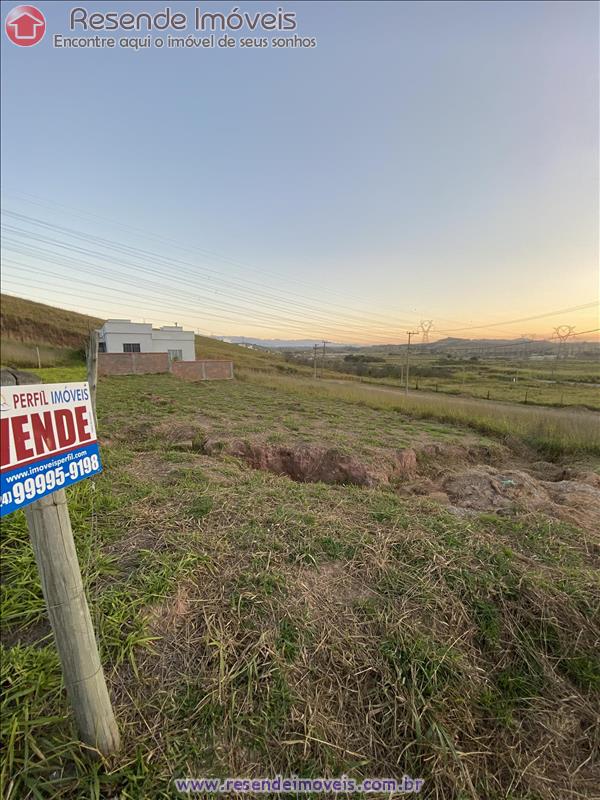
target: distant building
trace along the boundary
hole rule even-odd
[[[151,324],[130,322],[130,320],[120,320],[112,319],[106,321],[99,331],[99,353],[131,353],[135,352],[146,353],[168,352],[170,361],[195,361],[195,337],[193,331],[186,331],[180,326],[163,326],[155,330]]]

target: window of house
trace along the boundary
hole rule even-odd
[[[182,360],[182,351],[183,350],[180,349],[176,350],[168,350],[168,354],[170,362],[171,361],[175,361]]]
[[[139,343],[123,343],[123,353],[141,352],[141,348]]]
[[[106,346],[105,342],[99,342],[98,345],[98,352],[101,353],[105,353],[106,351]]]

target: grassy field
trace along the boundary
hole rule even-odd
[[[466,360],[459,364],[451,365],[449,375],[441,377],[434,375],[418,375],[419,369],[429,371],[429,359],[416,359],[411,385],[421,389],[452,394],[459,394],[498,401],[555,406],[578,405],[600,410],[600,361],[571,359],[556,361],[517,361],[510,359],[481,360],[474,362]]]
[[[600,362],[591,358],[536,361],[510,358],[476,359],[423,355],[415,350],[411,362],[411,388],[445,394],[467,396],[494,401],[553,406],[580,406],[600,411]],[[38,351],[42,367],[73,365],[83,360],[83,349],[90,329],[98,327],[103,323],[98,319],[3,294],[1,305],[2,350],[0,356],[2,365],[29,368],[38,366]],[[196,336],[196,354],[198,358],[232,359],[235,369],[274,374],[311,377],[312,373],[312,354],[297,352],[290,357],[281,352],[250,349],[202,336]],[[352,354],[380,357],[381,362],[366,362],[356,375],[338,371],[344,365],[344,354],[331,352],[326,360],[324,377],[360,381],[395,386],[404,386],[399,377],[377,378],[377,372],[383,367],[391,367],[398,371],[404,367],[404,355],[399,352],[389,353],[378,348]]]
[[[566,453],[576,454],[588,453],[600,456],[600,418],[596,412],[585,409],[550,409],[476,400],[469,398],[430,394],[425,396],[413,391],[407,397],[402,392],[375,385],[358,385],[353,382],[319,381],[242,372],[241,377],[254,383],[314,398],[320,396],[375,408],[396,410],[416,417],[463,425],[485,433],[520,441],[547,456],[559,456]]]
[[[425,779],[423,797],[450,800],[561,800],[595,796],[599,782],[599,543],[597,527],[581,511],[545,504],[536,510],[519,506],[482,512],[446,503],[440,495],[407,494],[410,480],[389,471],[396,453],[415,449],[422,486],[469,468],[482,457],[502,469],[528,468],[525,456],[475,428],[407,415],[395,397],[340,394],[346,387],[249,374],[250,380],[186,385],[167,375],[102,379],[99,386],[99,428],[105,473],[68,490],[72,522],[107,676],[123,736],[123,753],[104,764],[89,762],[77,741],[64,695],[22,512],[12,514],[3,525],[2,636],[2,797],[6,800],[37,798],[168,798],[176,796],[171,778],[196,775],[417,776]],[[302,482],[251,465],[230,453],[232,443],[275,449],[333,447],[343,458],[353,458],[382,479],[368,486]],[[47,382],[82,378],[82,368],[43,370]]]
[[[415,350],[411,357],[410,372],[410,389],[467,396],[496,401],[553,406],[579,405],[598,410],[600,406],[600,348],[595,357],[559,359],[548,358],[539,360],[528,358],[516,359],[512,356],[488,358],[482,357],[471,358],[442,355],[424,355]],[[343,352],[331,352],[326,362],[330,370],[350,370],[363,381],[404,387],[405,356],[401,353],[388,354],[384,351],[367,350],[351,353],[352,358],[374,358],[379,360],[347,362]],[[309,354],[297,355],[289,359],[291,364],[309,360]],[[384,376],[379,373],[390,373]]]

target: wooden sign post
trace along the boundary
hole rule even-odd
[[[64,489],[59,489],[33,502],[24,509],[31,541],[41,580],[42,589],[60,660],[66,689],[74,714],[81,741],[105,756],[117,751],[120,746],[119,732],[107,689],[91,618],[83,586]],[[38,376],[13,370],[2,370],[2,386],[39,383]]]

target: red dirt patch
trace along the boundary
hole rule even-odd
[[[413,477],[417,472],[417,453],[412,449],[405,449],[397,452],[396,455],[393,477]]]
[[[223,452],[242,459],[253,468],[287,476],[293,480],[300,482],[322,482],[330,484],[351,484],[361,486],[374,486],[379,482],[378,477],[361,462],[350,456],[343,454],[338,449],[309,445],[301,445],[297,447],[276,446],[237,440],[224,443],[216,440],[206,440],[202,449],[208,454]]]
[[[409,448],[393,452],[387,451],[379,461],[367,464],[335,448],[316,445],[282,446],[237,439],[230,440],[206,438],[202,445],[202,452],[211,455],[222,453],[239,458],[255,469],[286,476],[297,482],[321,482],[329,484],[345,484],[369,487],[392,485],[403,495],[421,495],[448,506],[458,513],[540,511],[588,528],[600,526],[600,480],[595,473],[579,473],[576,480],[559,480],[566,473],[549,469],[544,461],[532,466],[538,474],[552,475],[553,480],[540,480],[524,470],[510,467],[502,470],[479,461],[505,461],[506,453],[502,448],[491,448],[481,445],[425,445],[416,450]]]

